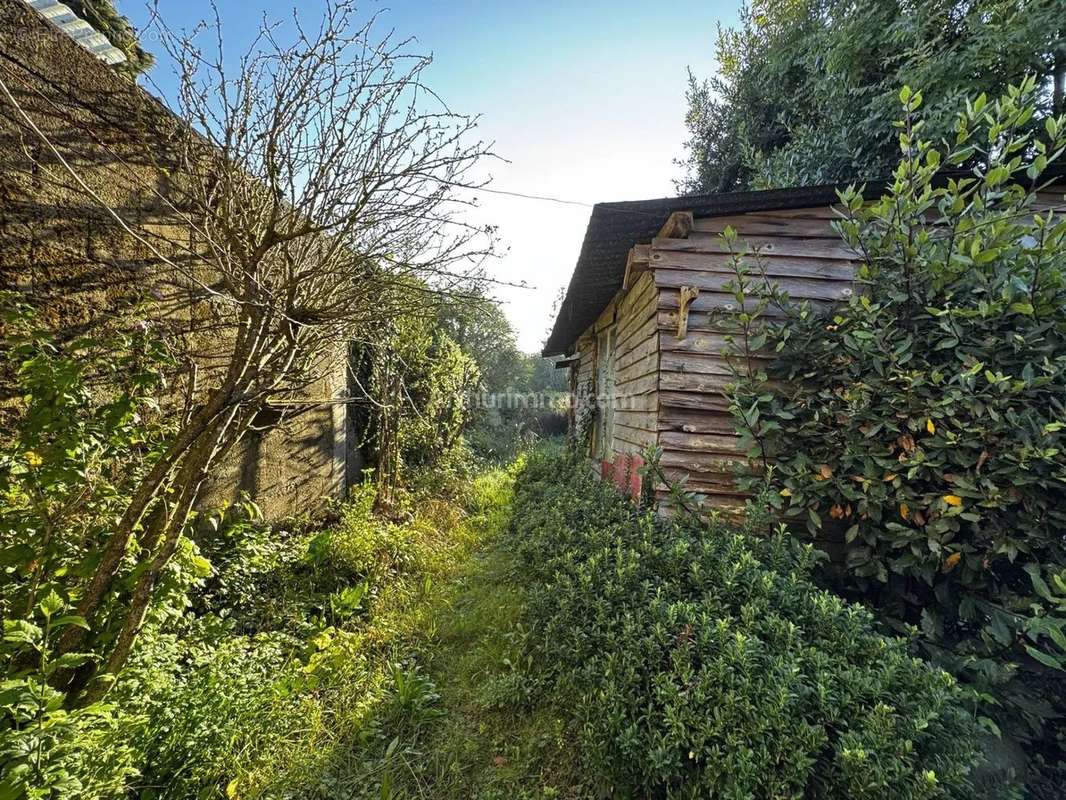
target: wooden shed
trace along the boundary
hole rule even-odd
[[[854,290],[852,280],[859,258],[832,228],[838,186],[823,186],[599,204],[593,208],[579,259],[543,354],[566,354],[575,400],[574,424],[591,421],[590,451],[596,471],[636,490],[635,471],[641,451],[649,446],[661,447],[663,472],[671,479],[688,476],[687,488],[717,507],[743,507],[744,498],[735,485],[735,467],[743,458],[724,390],[731,381],[720,314],[736,311],[734,297],[723,288],[734,279],[730,254],[719,236],[730,225],[739,235],[733,251],[759,250],[767,274],[794,299],[829,302],[846,300]],[[868,197],[880,196],[882,184],[867,185]],[[1047,197],[1047,204],[1062,203],[1061,192]]]

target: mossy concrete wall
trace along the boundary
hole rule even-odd
[[[197,236],[171,186],[179,180],[168,163],[169,141],[178,121],[156,98],[115,72],[50,25],[19,0],[0,0],[0,76],[17,101],[91,191],[86,190],[0,91],[0,286],[25,293],[47,324],[67,337],[140,316],[152,321],[197,368],[201,386],[225,361],[227,326],[214,301],[167,280],[168,267],[152,250],[187,268],[196,269]],[[338,496],[344,491],[346,406],[338,401],[346,394],[345,349],[339,346],[325,377],[307,389],[303,400],[278,410],[272,429],[247,437],[217,471],[205,503],[211,506],[247,490],[272,519],[309,510],[324,496]],[[110,206],[150,247],[127,233],[105,206]],[[11,399],[18,387],[0,386],[0,396]],[[175,376],[175,390],[182,385],[182,375]]]

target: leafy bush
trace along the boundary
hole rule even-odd
[[[1043,137],[1021,132],[1033,114],[1034,85],[1031,79],[994,103],[980,96],[959,115],[953,140],[940,151],[921,137],[920,94],[903,90],[902,160],[882,200],[866,205],[856,190],[842,194],[848,217],[839,223],[843,235],[864,258],[858,277],[864,290],[826,316],[803,307],[783,324],[770,326],[757,342],[778,353],[766,373],[739,388],[739,420],[753,441],[752,452],[769,456],[777,503],[786,517],[819,538],[839,541],[843,587],[863,593],[890,621],[920,625],[927,654],[983,692],[985,722],[1056,750],[1053,733],[1042,724],[1064,710],[1049,687],[1061,682],[1066,658],[1066,467],[1066,223],[1058,213],[1038,207],[1033,189],[1051,182],[1043,173],[1066,146],[1066,118],[1048,119]],[[980,165],[970,172],[941,180],[939,170],[976,159]]]
[[[877,634],[870,613],[814,586],[808,576],[813,554],[780,534],[765,540],[725,526],[667,523],[634,509],[608,484],[592,479],[584,467],[555,456],[533,456],[517,482],[511,537],[535,585],[530,593],[528,651],[543,687],[556,693],[557,703],[573,710],[584,759],[602,790],[617,796],[923,798],[969,796],[967,773],[974,758],[975,728],[960,706],[958,689],[946,674],[908,656],[906,643]]]
[[[932,0],[904,3],[897,0],[749,0],[741,7],[737,26],[719,28],[714,50],[719,69],[704,82],[689,75],[686,156],[687,175],[679,184],[680,193],[707,193],[769,187],[813,185],[889,174],[896,161],[891,124],[896,115],[895,94],[903,84],[923,86],[930,101],[929,130],[940,136],[950,131],[957,105],[968,95],[1001,93],[1010,81],[1036,71],[1045,89],[1038,118],[1062,108],[1062,92],[1053,90],[1063,57],[1061,7],[1043,0],[1021,4],[996,0]]]
[[[21,397],[5,409],[0,423],[0,562],[7,578],[0,587],[0,611],[6,618],[29,614],[41,597],[53,589],[62,597],[75,596],[92,572],[132,489],[159,456],[169,432],[155,401],[171,359],[160,339],[146,326],[123,332],[60,342],[36,321],[35,312],[14,293],[0,293],[0,325],[3,331],[0,369],[17,382]]]
[[[368,441],[372,444],[379,505],[390,509],[397,501],[396,494],[408,484],[412,475],[420,472],[438,476],[438,481],[462,478],[462,433],[469,416],[468,395],[476,388],[479,379],[478,366],[434,320],[431,307],[425,306],[393,321],[383,330],[381,345],[363,351],[360,357],[369,389],[367,398],[372,400]],[[360,385],[354,391],[368,391]]]
[[[125,711],[137,714],[142,720],[134,739],[141,765],[141,777],[131,783],[143,798],[219,798],[230,780],[243,769],[269,761],[300,727],[305,711],[299,693],[288,690],[300,676],[302,643],[285,634],[262,634],[252,637],[228,635],[213,619],[203,624],[187,627],[180,636],[173,634],[155,636],[140,647],[111,696]]]
[[[5,619],[2,653],[9,666],[0,687],[0,798],[104,798],[119,795],[126,781],[137,774],[135,753],[123,738],[133,722],[128,715],[117,714],[115,707],[97,702],[70,711],[63,707],[63,694],[48,684],[59,669],[74,667],[92,657],[88,654],[68,653],[58,657],[54,652],[55,636],[68,626],[85,626],[83,618],[71,614],[59,594],[49,591],[34,608],[31,619]]]

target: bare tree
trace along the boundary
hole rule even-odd
[[[330,0],[320,25],[309,31],[297,16],[293,41],[281,41],[281,26],[267,24],[231,74],[223,58],[219,17],[187,35],[155,23],[179,76],[178,114],[188,124],[177,126],[173,139],[173,193],[192,230],[199,257],[182,267],[167,263],[182,290],[192,289],[220,315],[227,333],[219,369],[202,373],[186,387],[192,399],[169,448],[137,488],[84,591],[77,609],[90,623],[108,600],[124,562],[135,548],[138,561],[147,565],[137,576],[102,670],[114,676],[126,662],[163,569],[173,556],[212,467],[239,440],[265,405],[295,397],[345,355],[347,341],[372,339],[375,327],[405,311],[412,291],[451,292],[479,281],[481,260],[492,250],[492,232],[463,222],[478,163],[489,154],[487,145],[471,136],[477,120],[451,112],[422,82],[431,58],[411,53],[411,41],[377,34],[378,19],[362,20],[352,2]],[[74,628],[59,644],[65,653],[84,645],[86,632]],[[74,695],[86,687],[92,673],[73,676],[67,687]],[[107,689],[105,680],[90,684],[83,696],[91,700]]]

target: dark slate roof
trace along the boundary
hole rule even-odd
[[[722,216],[749,212],[826,205],[836,202],[838,184],[775,190],[685,196],[637,201],[599,203],[593,207],[578,261],[551,333],[543,349],[544,356],[568,352],[576,340],[598,317],[622,286],[628,252],[637,243],[650,243],[673,211],[691,211],[695,217]],[[882,184],[867,186],[867,192],[879,194]]]
[[[650,243],[672,212],[690,210],[695,218],[834,204],[838,200],[837,193],[846,183],[761,191],[695,195],[647,200],[601,203],[593,207],[578,261],[551,333],[542,351],[545,356],[569,352],[576,340],[599,316],[622,286],[628,252],[637,243]],[[878,180],[865,183],[864,194],[871,199],[878,197],[885,191],[887,180]],[[1041,180],[1066,178],[1066,165],[1054,165],[1041,176]],[[971,172],[960,170],[946,170],[937,176],[938,182],[953,178],[973,176]]]

